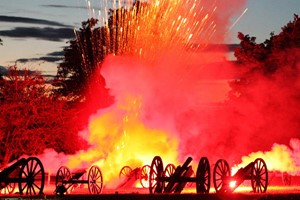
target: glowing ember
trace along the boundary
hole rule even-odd
[[[236,186],[236,181],[231,181],[229,184],[229,185],[231,188],[235,188]]]

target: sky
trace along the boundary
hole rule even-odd
[[[63,48],[69,44],[65,43],[74,37],[74,29],[77,29],[81,26],[81,22],[87,20],[90,12],[86,0],[0,0],[0,37],[3,41],[3,45],[0,48],[0,65],[5,67],[14,65],[16,62],[18,67],[23,67],[34,70],[39,70],[45,74],[55,75],[58,63],[60,62],[63,55]],[[262,42],[270,37],[270,32],[279,33],[282,27],[293,20],[293,14],[300,14],[300,0],[248,0],[244,7],[237,11],[232,20],[231,28],[224,43],[228,43],[235,44],[239,43],[236,33],[241,32],[257,38],[257,42]],[[91,5],[95,10],[99,10],[102,4],[106,0],[92,0]]]

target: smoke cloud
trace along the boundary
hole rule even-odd
[[[102,127],[98,128],[98,132],[107,132],[106,135],[97,136],[93,134],[93,140],[101,139],[105,151],[92,159],[89,163],[96,162],[101,156],[101,164],[105,163],[105,158],[112,157],[108,149],[118,153],[120,145],[124,147],[123,152],[128,150],[124,144],[113,144],[111,138],[118,139],[125,135],[129,139],[139,138],[142,134],[146,140],[155,140],[146,130],[159,130],[178,140],[178,144],[173,141],[171,146],[177,148],[179,162],[183,162],[188,155],[199,161],[202,156],[207,156],[212,164],[221,157],[232,163],[240,164],[242,156],[255,152],[261,151],[269,157],[275,154],[265,152],[278,150],[286,151],[289,158],[297,159],[290,163],[299,166],[299,147],[298,132],[299,128],[298,118],[300,110],[296,96],[300,85],[294,73],[293,68],[299,69],[299,60],[291,66],[289,62],[270,79],[262,76],[254,77],[257,81],[251,87],[251,98],[237,101],[227,101],[227,95],[230,90],[228,81],[239,78],[239,72],[232,62],[226,61],[226,49],[218,50],[192,52],[183,48],[178,48],[178,43],[173,43],[154,49],[149,50],[147,59],[133,55],[115,56],[111,55],[106,57],[102,65],[101,72],[111,93],[115,98],[115,104],[108,109],[100,111],[91,117],[91,122],[96,126],[95,119],[103,117],[113,110],[118,109],[122,112],[124,101],[132,101],[138,111],[135,117],[143,124],[143,128],[131,135],[126,128],[126,135],[118,122],[108,117],[113,123],[109,125],[116,131],[113,135]],[[245,1],[234,0],[217,1],[212,5],[211,1],[201,1],[205,9],[215,9],[210,22],[214,22],[217,28],[212,38],[209,38],[209,42],[222,42],[224,34],[229,26],[229,20],[242,10]],[[300,57],[299,52],[293,51],[293,55],[288,52],[276,55],[273,59],[284,58],[287,62],[295,53]],[[147,51],[147,47],[160,47],[151,45],[156,42],[145,37],[144,40],[143,52]],[[158,146],[151,147],[144,145],[140,145],[136,142],[139,147],[153,154]],[[159,144],[166,151],[174,150],[163,145],[169,141],[165,137]],[[89,136],[89,129],[85,132],[87,139]],[[105,147],[105,143],[109,143],[109,149]],[[127,117],[119,119],[122,123]],[[164,26],[162,32],[169,28]],[[170,45],[175,48],[169,49]]]
[[[229,89],[228,80],[236,77],[236,73],[231,62],[225,60],[227,49],[214,49],[192,52],[181,47],[179,43],[173,41],[172,45],[165,45],[168,47],[172,46],[172,48],[166,48],[162,46],[151,51],[148,55],[151,59],[146,59],[136,56],[107,56],[102,66],[101,72],[105,79],[108,87],[115,98],[117,104],[124,100],[128,96],[138,96],[142,99],[140,115],[140,119],[146,127],[150,128],[163,130],[169,133],[170,137],[174,137],[178,139],[179,143],[177,151],[179,152],[179,162],[183,162],[189,154],[197,161],[203,156],[207,156],[214,160],[221,157],[225,157],[229,146],[233,147],[235,141],[227,140],[234,136],[228,135],[222,130],[228,121],[219,120],[220,113],[227,111],[222,104],[226,100]],[[212,38],[206,38],[211,44],[212,41],[222,43],[224,36],[224,31],[227,29],[230,18],[234,16],[236,12],[241,10],[245,2],[237,1],[233,4],[227,4],[222,1],[217,1],[213,4],[208,1],[203,1],[201,5],[210,18],[207,23],[215,23],[217,28]],[[151,48],[153,44],[151,38],[148,42],[146,37],[144,42]],[[207,34],[198,31],[200,38]],[[147,46],[143,46],[143,52],[147,51]],[[230,153],[236,149],[230,148]]]
[[[239,79],[237,68],[231,63],[223,60],[227,51],[221,53],[216,51],[191,53],[183,52],[171,52],[164,49],[155,56],[155,64],[133,57],[106,57],[102,72],[113,95],[120,99],[129,94],[134,94],[142,96],[142,121],[149,127],[166,130],[173,136],[179,138],[179,160],[183,160],[190,154],[197,160],[202,156],[208,156],[213,164],[219,158],[226,158],[232,163],[240,163],[242,157],[256,151],[272,151],[274,143],[288,146],[291,138],[297,138],[299,129],[297,121],[299,115],[298,102],[296,97],[299,81],[294,81],[292,88],[287,81],[293,73],[285,71],[295,67],[299,68],[299,64],[293,64],[292,68],[288,62],[271,80],[262,76],[254,77],[257,81],[251,88],[252,99],[242,100],[235,102],[231,101],[224,103],[230,89],[227,83],[232,78]],[[229,20],[236,12],[241,10],[245,2],[237,1],[233,3],[216,1],[215,6],[219,9],[215,13],[214,19],[218,28],[214,36],[219,39],[223,38],[221,32],[225,33],[229,25]],[[289,60],[290,53],[286,52],[277,55],[272,59],[282,59]],[[213,5],[207,1],[202,1],[203,5],[208,7]],[[226,78],[218,80],[219,75]]]

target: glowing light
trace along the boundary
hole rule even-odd
[[[102,170],[105,171],[106,180],[110,180],[106,187],[115,187],[119,182],[118,175],[122,167],[126,165],[133,167],[131,168],[141,167],[144,165],[150,165],[152,160],[155,155],[160,155],[168,160],[168,162],[177,163],[177,147],[178,141],[174,138],[169,138],[168,133],[158,130],[149,129],[143,125],[139,118],[139,110],[141,106],[140,100],[127,97],[127,101],[119,105],[109,112],[96,116],[91,120],[89,130],[88,140],[92,147],[86,151],[82,151],[75,156],[71,158],[67,164],[71,169],[83,166],[86,162],[88,168],[89,162],[94,162],[93,165],[101,166]]]
[[[254,161],[257,158],[262,158],[266,163],[269,172],[270,171],[286,172],[290,174],[295,174],[299,173],[300,169],[299,163],[296,163],[297,159],[295,159],[298,154],[298,152],[293,152],[288,146],[275,143],[270,151],[262,152],[263,151],[253,152],[247,156],[243,156],[242,159],[242,163],[239,164],[234,166],[232,170],[236,171],[241,167],[245,166],[249,163]],[[291,139],[290,144],[291,142],[291,147],[293,142],[298,141],[300,140],[296,139]]]
[[[106,33],[105,38],[111,41],[110,45],[106,46],[105,51],[115,55],[129,55],[135,58],[141,59],[152,67],[155,66],[161,66],[156,64],[161,61],[162,52],[171,52],[182,59],[177,64],[184,63],[183,67],[191,59],[192,51],[186,51],[186,49],[196,43],[194,51],[205,48],[211,41],[212,37],[216,31],[216,25],[214,19],[214,14],[217,8],[213,3],[211,7],[206,10],[203,5],[194,1],[159,1],[157,0],[145,5],[130,7],[131,11],[125,11],[122,7],[121,1],[113,1],[114,13],[110,21],[108,13],[109,9],[105,7],[104,12],[98,12],[105,16],[99,16],[98,19],[102,19],[106,28]],[[154,156],[160,155],[166,163],[178,164],[178,138],[170,133],[168,129],[160,129],[153,126],[147,126],[143,121],[141,112],[144,112],[144,97],[140,95],[141,91],[130,91],[126,88],[115,95],[117,99],[115,104],[109,108],[103,110],[91,117],[88,129],[82,132],[90,145],[89,149],[80,152],[76,155],[70,158],[66,165],[70,168],[74,168],[83,167],[87,168],[95,164],[101,167],[104,174],[106,187],[115,187],[118,183],[118,175],[121,168],[125,165],[135,168],[150,164]],[[179,73],[177,81],[182,79],[183,74]],[[133,80],[136,76],[129,78]],[[108,22],[112,23],[109,27]],[[91,5],[88,2],[90,10]],[[163,60],[167,59],[165,55]],[[123,47],[118,49],[115,47]],[[115,70],[114,73],[119,74]]]
[[[229,184],[229,185],[231,188],[235,188],[236,186],[236,181],[231,181]]]

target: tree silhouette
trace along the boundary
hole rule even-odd
[[[297,65],[300,61],[296,55],[291,55],[294,53],[297,54],[300,48],[300,20],[298,15],[294,15],[294,21],[290,22],[282,28],[282,31],[277,35],[271,33],[270,39],[264,40],[266,41],[258,45],[255,41],[257,38],[239,33],[237,37],[241,40],[240,47],[235,50],[235,56],[237,59],[238,67],[242,72],[239,79],[231,82],[231,86],[233,89],[231,93],[233,99],[238,93],[238,96],[244,95],[249,97],[247,94],[247,87],[256,82],[258,75],[272,79],[275,74],[284,72],[289,73],[288,77],[298,77],[298,72]],[[290,79],[291,81],[295,79]]]
[[[122,36],[122,41],[118,41],[120,30],[119,23],[124,23],[126,13],[128,14],[135,9],[140,9],[142,5],[146,5],[146,3],[141,3],[138,1],[133,4],[133,7],[128,9],[122,8],[114,10],[110,8],[108,15],[107,23],[99,27],[97,20],[92,18],[82,23],[82,26],[79,31],[75,31],[76,38],[70,41],[70,45],[64,49],[65,55],[64,60],[58,67],[58,71],[55,86],[58,86],[58,92],[64,95],[72,95],[76,103],[80,103],[86,110],[90,108],[90,112],[106,107],[112,104],[115,99],[109,95],[109,91],[106,87],[104,78],[101,74],[101,68],[104,58],[109,54],[119,55],[129,51],[130,47],[126,46],[128,37],[129,31],[124,31]]]
[[[300,20],[298,16],[294,14],[294,20],[288,23],[282,28],[280,33],[276,35],[271,33],[270,38],[259,44],[255,42],[255,38],[241,33],[237,36],[241,39],[240,47],[234,52],[237,59],[236,69],[239,70],[239,76],[234,80],[230,82],[231,91],[229,93],[229,99],[226,103],[226,112],[222,112],[219,116],[223,115],[226,122],[231,122],[224,125],[223,134],[232,138],[239,136],[235,143],[240,144],[241,148],[262,151],[270,148],[274,141],[284,144],[288,144],[290,139],[299,135],[300,122],[300,86],[299,81],[300,73]],[[252,152],[243,152],[247,154]]]
[[[94,28],[98,20],[93,19],[89,19],[88,21],[82,23],[82,28],[78,31],[76,31],[76,39],[70,41],[70,45],[64,49],[65,54],[64,61],[59,65],[58,69],[56,82],[56,86],[60,86],[58,92],[64,95],[69,95],[71,94],[76,102],[88,101],[94,98],[95,93],[91,93],[91,88],[98,88],[98,96],[100,96],[99,103],[98,107],[105,107],[111,104],[113,100],[112,97],[109,96],[108,91],[105,87],[105,81],[101,74],[97,74],[96,80],[90,85],[91,79],[95,77],[96,70],[100,65],[107,53],[105,51],[105,40],[103,36],[102,32],[105,28]]]

